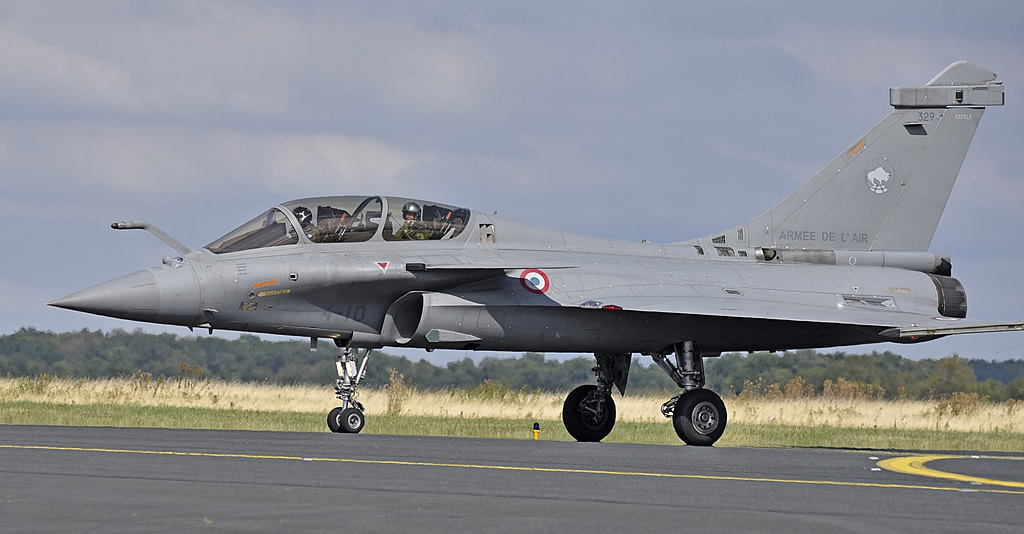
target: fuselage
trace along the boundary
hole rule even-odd
[[[410,200],[385,197],[335,197],[293,201],[272,209],[205,248],[165,259],[164,264],[96,286],[53,303],[59,306],[133,320],[214,329],[328,338],[345,345],[553,352],[659,352],[683,339],[700,339],[704,352],[824,347],[879,342],[880,325],[865,318],[877,308],[918,314],[943,315],[941,293],[936,284],[942,258],[926,253],[898,253],[745,249],[695,241],[671,244],[635,243],[595,238],[546,229],[469,210],[419,202],[447,224],[400,238],[397,204]],[[822,318],[835,309],[849,310],[843,323]],[[270,228],[284,236],[262,236]]]

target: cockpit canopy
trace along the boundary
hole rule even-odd
[[[315,243],[350,243],[374,240],[397,241],[447,240],[461,235],[471,214],[468,209],[401,197],[359,196],[310,198],[292,201],[270,209],[205,247],[215,254],[294,244],[304,241]]]

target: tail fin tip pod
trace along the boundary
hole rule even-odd
[[[958,61],[948,66],[923,86],[890,88],[890,101],[893,111],[870,130],[841,151],[838,156],[786,198],[761,215],[737,227],[689,242],[707,246],[731,246],[743,248],[921,251],[928,249],[985,107],[1004,105],[1003,84],[992,71],[966,61]]]
[[[964,60],[960,60],[951,64],[944,69],[925,85],[928,86],[976,85],[992,83],[998,83],[996,74],[983,67]]]

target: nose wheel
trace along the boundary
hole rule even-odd
[[[365,416],[362,410],[352,407],[347,408],[335,407],[328,415],[328,426],[332,432],[339,433],[359,433],[365,425]]]

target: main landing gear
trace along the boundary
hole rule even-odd
[[[338,377],[335,382],[335,389],[336,397],[342,401],[342,405],[331,410],[328,415],[327,422],[329,429],[336,433],[359,433],[363,428],[365,424],[364,406],[356,400],[358,383],[365,375],[365,368],[371,349],[354,349],[345,346],[343,353],[339,355],[336,362]],[[362,360],[357,369],[357,361],[361,355]]]
[[[703,358],[695,349],[692,341],[674,344],[676,364],[669,362],[665,354],[657,353],[650,354],[654,360],[684,391],[662,405],[661,410],[664,416],[671,419],[677,435],[688,445],[711,446],[722,436],[727,423],[727,412],[723,401],[715,392],[703,388],[705,381]]]
[[[578,441],[585,442],[594,442],[599,441],[608,435],[614,426],[616,415],[615,405],[611,395],[613,384],[624,394],[632,354],[596,353],[597,365],[593,370],[597,376],[597,385],[582,385],[569,392],[563,407],[563,422],[570,435]]]
[[[683,391],[662,405],[661,410],[666,417],[672,419],[675,432],[686,444],[700,446],[712,446],[721,436],[726,428],[727,414],[724,402],[715,392],[703,388],[705,382],[703,359],[691,340],[673,345],[676,363],[669,362],[664,352],[649,354]],[[594,369],[598,384],[579,386],[568,395],[563,407],[563,421],[567,430],[572,437],[581,442],[599,441],[608,435],[614,426],[616,414],[615,405],[611,395],[613,385],[624,395],[631,357],[630,353],[595,353],[597,365]]]

